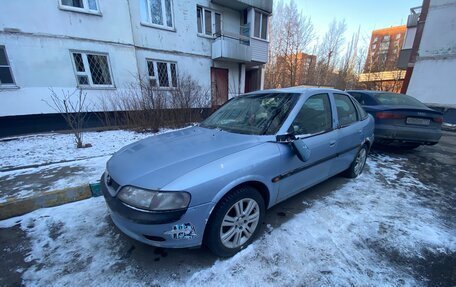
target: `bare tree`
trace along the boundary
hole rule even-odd
[[[67,124],[70,128],[75,138],[76,148],[90,147],[90,144],[83,145],[83,130],[86,122],[88,109],[86,102],[87,93],[83,92],[80,88],[72,92],[63,90],[60,97],[51,87],[50,91],[51,102],[44,100],[43,101],[49,106],[57,112],[61,114]]]
[[[314,39],[314,29],[310,18],[304,16],[302,12],[297,9],[296,3],[293,0],[284,5],[283,2],[279,2],[275,8],[275,13],[271,20],[270,37],[271,41],[270,50],[270,60],[266,67],[265,84],[266,88],[293,86],[298,84],[298,78],[302,63],[302,57],[301,53],[306,50]]]
[[[101,102],[98,108],[100,111],[101,119],[105,125],[112,126],[119,126],[143,132],[151,131],[156,133],[161,127],[170,126],[181,126],[199,120],[202,116],[197,113],[203,110],[198,108],[207,108],[210,104],[209,89],[205,89],[198,84],[190,75],[182,74],[178,74],[177,79],[176,86],[172,88],[163,88],[152,85],[147,77],[136,76],[136,81],[129,84],[127,88],[106,97]]]
[[[353,34],[351,39],[347,46],[344,56],[342,58],[336,83],[335,87],[343,90],[349,88],[353,88],[357,84],[358,78],[358,74],[356,69],[357,65],[358,57],[357,58],[358,52],[358,44],[360,32],[360,27],[357,32],[358,33]]]
[[[345,20],[338,21],[335,19],[330,23],[328,31],[325,34],[321,42],[320,47],[318,53],[318,62],[317,71],[316,84],[320,86],[334,86],[336,79],[336,68],[340,60],[340,55],[341,49],[345,40],[346,25]]]

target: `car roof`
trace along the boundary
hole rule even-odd
[[[354,92],[364,93],[373,95],[377,94],[386,93],[398,94],[400,93],[396,93],[388,91],[381,91],[365,90],[346,90],[347,93]]]
[[[244,94],[245,95],[263,94],[272,93],[289,93],[308,94],[314,94],[320,92],[334,92],[345,93],[344,91],[336,89],[330,88],[314,88],[295,86],[297,87],[292,87],[273,89],[261,90],[248,93]]]

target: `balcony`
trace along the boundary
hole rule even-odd
[[[400,69],[406,69],[408,68],[411,55],[412,49],[402,49],[400,52],[400,54],[396,66]]]
[[[237,10],[241,10],[252,7],[260,9],[268,13],[272,13],[272,11],[273,5],[272,0],[228,0],[230,1],[224,0],[212,0],[212,2],[217,4]]]
[[[416,27],[417,27],[420,15],[421,15],[421,6],[419,7],[415,7],[410,9],[411,12],[407,20],[407,28]]]
[[[242,63],[265,64],[268,60],[269,43],[263,40],[240,35],[236,35],[227,33],[217,34],[212,46],[212,59],[215,60],[237,62]]]
[[[223,33],[217,35],[212,45],[212,59],[215,60],[227,61],[238,62],[250,62],[252,58],[252,51],[250,45],[250,38],[245,36]]]

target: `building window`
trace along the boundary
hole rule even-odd
[[[399,40],[401,38],[401,34],[397,34],[396,36],[396,40]]]
[[[211,36],[218,35],[221,33],[222,18],[220,13],[208,9],[203,7],[197,6],[197,24],[198,34],[203,35]]]
[[[382,41],[390,41],[390,35],[386,35],[384,36]]]
[[[83,87],[113,87],[112,76],[110,67],[109,63],[109,59],[107,54],[94,53],[86,52],[72,52],[71,54],[73,59],[74,69],[77,80],[78,86]]]
[[[373,42],[374,43],[376,43],[378,41],[378,37],[376,37],[378,36],[374,37]]]
[[[267,15],[255,10],[254,17],[254,37],[259,38],[266,40],[267,40],[268,19]]]
[[[147,60],[147,65],[150,83],[151,87],[168,88],[177,88],[177,64],[174,62],[169,62],[154,60]]]
[[[6,52],[6,50],[4,46],[0,46],[0,87],[4,87],[13,86],[14,88],[15,84],[14,79],[12,73],[11,66],[10,66]]]
[[[380,51],[383,52],[388,50],[389,48],[389,42],[382,42],[380,45]]]
[[[62,8],[66,9],[69,8],[72,10],[79,10],[89,12],[99,12],[99,7],[97,1],[98,0],[61,0],[61,4]]]
[[[173,5],[172,0],[141,0],[141,13],[142,21],[150,25],[168,29],[174,29],[173,9]]]

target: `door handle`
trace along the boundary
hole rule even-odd
[[[330,140],[330,147],[334,147],[336,143],[336,140],[332,140],[331,142]]]

